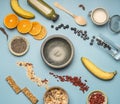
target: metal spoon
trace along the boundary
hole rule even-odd
[[[81,16],[77,16],[72,13],[66,9],[57,2],[54,2],[54,6],[55,6],[60,9],[67,13],[68,14],[72,16],[77,24],[83,26],[87,24],[86,20]]]

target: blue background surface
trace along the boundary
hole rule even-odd
[[[82,26],[78,26],[71,17],[62,11],[53,6],[54,1],[56,0],[43,0],[46,1],[51,6],[55,9],[56,13],[57,13],[61,16],[60,17],[58,21],[54,23],[52,21],[48,20],[41,15],[36,11],[33,9],[28,5],[26,0],[19,0],[20,5],[24,8],[34,13],[36,18],[31,20],[34,21],[38,21],[45,26],[46,26],[47,30],[47,37],[54,34],[61,34],[69,38],[72,42],[74,46],[75,50],[75,52],[73,60],[71,64],[63,70],[54,70],[46,65],[43,61],[40,54],[40,49],[41,45],[44,40],[44,39],[40,41],[35,40],[32,36],[28,35],[24,35],[24,37],[26,37],[30,43],[30,48],[27,54],[21,57],[18,57],[14,56],[9,52],[8,47],[8,42],[2,32],[0,32],[0,104],[30,104],[30,101],[21,93],[17,95],[13,91],[5,80],[6,77],[10,75],[14,78],[16,82],[21,88],[28,87],[31,91],[39,100],[38,104],[42,104],[43,102],[43,96],[45,92],[46,91],[44,87],[39,87],[34,83],[27,78],[26,74],[25,69],[16,65],[17,60],[18,61],[24,61],[33,63],[36,75],[43,79],[46,78],[49,80],[49,84],[51,87],[54,86],[60,86],[62,87],[68,92],[69,96],[69,104],[85,104],[86,102],[86,98],[89,93],[90,92],[94,90],[101,90],[107,94],[108,98],[108,103],[111,104],[119,104],[120,100],[120,95],[119,91],[120,85],[120,62],[115,60],[108,54],[103,50],[98,47],[96,46],[98,45],[91,46],[89,45],[90,41],[91,40],[85,41],[84,41],[79,37],[78,36],[73,34],[73,33],[70,29],[66,30],[61,29],[58,31],[54,30],[56,29],[51,29],[51,25],[52,23],[55,27],[56,26],[62,23],[67,24],[71,27],[75,27],[81,30],[87,30],[88,34],[88,35],[91,39],[93,35],[98,36],[100,33],[106,36],[118,44],[120,44],[120,34],[115,34],[110,31],[107,24],[104,26],[97,26],[93,24],[88,16],[89,11],[94,9],[98,7],[102,7],[106,9],[109,13],[110,17],[116,14],[120,14],[120,0],[58,0],[58,2],[71,11],[77,15],[83,15],[86,19],[88,23],[87,26],[83,27]],[[90,59],[98,66],[102,69],[106,71],[112,71],[117,70],[117,74],[113,80],[109,81],[104,81],[99,79],[94,76],[89,72],[86,69],[81,62],[80,57],[84,56]],[[49,75],[49,72],[53,72],[57,74],[62,75],[81,76],[83,81],[86,80],[88,81],[87,84],[90,87],[88,91],[83,94],[77,87],[73,87],[71,83],[67,83],[57,82],[56,79]],[[5,27],[3,23],[3,20],[5,16],[9,13],[14,13],[11,8],[10,5],[10,0],[0,0],[0,26],[4,27],[5,29],[9,35],[9,41],[13,36],[20,35],[21,35],[16,29],[10,30],[6,28]],[[87,10],[83,11],[80,7],[79,9],[78,5],[83,3]],[[23,18],[18,17],[21,19]]]

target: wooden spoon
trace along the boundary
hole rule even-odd
[[[72,13],[66,9],[57,2],[54,2],[54,6],[62,10],[68,14],[72,16],[77,24],[83,26],[87,24],[86,20],[81,16],[77,16]]]

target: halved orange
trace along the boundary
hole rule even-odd
[[[17,26],[18,33],[19,32],[24,34],[29,32],[32,28],[32,22],[30,20],[24,19],[22,20],[20,20]]]
[[[38,40],[42,40],[44,37],[45,39],[45,37],[47,33],[47,32],[46,28],[42,25],[42,27],[40,33],[37,35],[33,36],[34,38],[34,39]]]
[[[9,15],[5,16],[4,20],[4,24],[7,28],[12,29],[16,27],[19,21],[18,17],[16,16],[18,15],[12,14],[7,14]]]
[[[40,23],[36,21],[35,21],[33,22],[32,23],[32,28],[29,32],[29,34],[31,34],[33,36],[39,34],[41,30],[41,26],[42,27]]]

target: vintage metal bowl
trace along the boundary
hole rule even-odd
[[[44,104],[55,104],[53,103],[57,104],[59,101],[59,104],[68,104],[69,100],[69,97],[67,92],[62,88],[58,86],[53,86],[55,87],[52,87],[48,89],[47,90],[44,95],[43,100],[44,100]]]
[[[50,36],[47,38],[45,40],[42,44],[41,48],[41,52],[42,58],[47,65],[53,68],[63,68],[69,64],[70,64],[71,60],[72,61],[74,53],[74,49],[73,45],[70,40],[66,37],[62,35],[57,35],[59,34]]]

